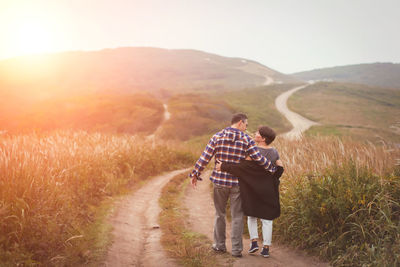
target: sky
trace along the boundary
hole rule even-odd
[[[28,54],[83,50],[95,50],[131,46],[141,46],[174,49],[194,49],[217,54],[222,56],[247,58],[284,73],[291,73],[319,68],[362,63],[385,62],[400,63],[400,0],[394,0],[197,0],[30,0],[0,0],[0,59],[14,57]]]

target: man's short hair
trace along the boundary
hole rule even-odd
[[[275,140],[276,134],[274,130],[267,126],[260,126],[258,129],[258,131],[261,137],[265,139],[265,143],[268,145],[272,143]]]
[[[246,115],[242,113],[236,113],[238,114],[234,114],[232,118],[231,123],[232,125],[235,124],[240,121],[244,121],[248,119]]]

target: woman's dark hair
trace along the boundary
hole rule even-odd
[[[246,115],[242,113],[236,113],[238,114],[234,114],[232,118],[231,123],[232,125],[240,121],[246,121],[244,120],[248,119]]]
[[[258,129],[258,131],[261,137],[265,139],[265,143],[268,145],[272,143],[274,140],[276,136],[276,134],[274,130],[267,126],[260,126]]]

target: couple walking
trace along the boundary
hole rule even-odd
[[[216,165],[210,177],[214,188],[213,197],[215,209],[214,240],[213,249],[218,252],[226,252],[225,238],[226,222],[226,209],[229,198],[232,221],[232,231],[231,235],[232,245],[232,256],[241,258],[243,247],[242,241],[243,225],[243,215],[247,215],[250,238],[252,242],[248,253],[253,253],[259,250],[258,244],[257,217],[262,220],[263,242],[262,256],[269,257],[269,248],[271,244],[272,228],[272,220],[280,216],[279,193],[278,189],[279,179],[283,172],[282,164],[277,151],[269,145],[275,138],[275,132],[267,126],[260,127],[255,135],[255,142],[245,132],[249,121],[245,114],[234,114],[230,126],[217,133],[211,138],[202,154],[196,163],[193,171],[189,174],[192,186],[195,188],[201,173],[214,156]]]

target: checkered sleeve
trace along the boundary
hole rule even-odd
[[[189,175],[190,178],[196,177],[199,178],[201,173],[208,164],[212,157],[213,157],[215,153],[216,139],[214,135],[210,140],[205,149],[198,160],[197,161],[193,170]]]
[[[275,172],[275,168],[269,159],[268,159],[260,154],[260,153],[256,146],[255,142],[251,139],[250,139],[248,144],[249,144],[246,152],[250,157],[260,165],[264,167],[267,171],[274,172]]]

